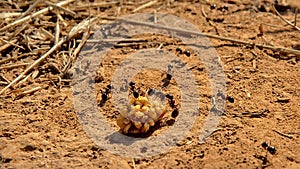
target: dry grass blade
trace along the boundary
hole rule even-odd
[[[15,21],[1,28],[0,31],[1,32],[6,30],[17,25],[19,25],[23,23],[31,18],[33,18],[39,15],[46,13],[54,8],[51,6],[36,12],[31,15],[29,15],[25,17]],[[68,4],[73,2],[76,0],[65,0],[67,1],[63,1],[56,4],[58,6],[60,6]]]
[[[0,70],[8,69],[12,69],[15,68],[29,65],[29,63],[18,63],[20,64],[9,65],[5,65],[0,67]]]
[[[59,20],[57,20],[56,25],[55,33],[54,44],[57,44],[59,40],[60,28],[59,24]]]

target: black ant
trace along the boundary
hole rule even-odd
[[[175,100],[172,94],[167,94],[165,95],[168,100],[169,104],[173,110],[171,115],[174,119],[175,118],[177,117],[179,113],[178,109],[178,105],[175,104]]]
[[[130,82],[129,85],[131,90],[134,91],[135,89],[135,82]]]
[[[135,82],[131,82],[133,81],[129,82],[130,90],[135,98],[138,98],[139,96],[138,90],[136,90]]]
[[[101,103],[103,104],[108,100],[108,96],[110,92],[111,94],[111,90],[114,89],[113,85],[109,84],[109,86],[108,84],[104,92],[100,91],[102,92],[102,97],[101,95],[102,98]]]

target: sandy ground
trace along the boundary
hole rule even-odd
[[[0,96],[0,168],[68,168],[295,168],[300,168],[300,116],[299,112],[300,104],[300,73],[299,56],[251,46],[242,45],[210,38],[211,43],[220,57],[226,79],[227,94],[234,98],[234,103],[226,102],[225,110],[215,131],[207,139],[205,143],[200,144],[198,140],[199,134],[211,105],[212,94],[206,69],[193,51],[190,57],[175,50],[179,47],[184,51],[191,49],[169,37],[145,34],[134,37],[147,40],[152,43],[119,46],[113,47],[103,62],[96,80],[96,91],[102,90],[109,84],[114,71],[123,59],[138,50],[153,48],[158,48],[162,42],[161,49],[167,50],[174,53],[190,66],[198,84],[200,100],[199,105],[199,114],[190,131],[185,138],[167,152],[156,156],[139,159],[135,159],[112,154],[94,142],[87,134],[79,122],[75,112],[72,86],[69,78],[64,77],[60,86],[57,79],[47,80],[52,76],[59,75],[55,68],[46,64],[55,61],[61,62],[61,53],[57,51],[38,67],[39,73],[35,78],[30,77],[26,82],[9,89]],[[73,18],[63,11],[61,14],[67,24],[60,23],[62,29],[61,36],[66,35],[74,25],[86,17],[99,15],[103,16],[116,17],[142,12],[161,12],[171,14],[184,19],[195,25],[201,32],[255,43],[300,50],[300,31],[287,24],[272,12],[273,1],[228,0],[170,1],[157,1],[149,6],[135,12],[133,10],[149,1],[136,2],[127,1],[101,5],[101,7],[79,8],[75,7],[99,2],[75,2],[65,6],[68,9],[76,11],[80,17]],[[12,46],[1,51],[0,69],[0,90],[25,70],[24,66],[8,69],[1,67],[7,65],[19,63],[31,63],[48,50],[54,43],[43,44],[46,49],[40,52],[3,62],[1,60],[31,52],[29,45],[21,42],[15,42],[26,49],[16,51],[17,46]],[[139,74],[134,78],[135,84],[143,89],[160,86],[164,72],[154,71],[147,71]],[[55,12],[48,12],[46,26],[40,21],[32,19],[27,23],[28,29],[23,29],[16,37],[20,39],[24,39],[34,32],[25,32],[32,26],[43,27],[47,30],[53,30],[54,35],[57,16]],[[294,21],[296,7],[300,10],[300,2],[297,0],[279,1],[277,9],[283,17],[290,21]],[[117,132],[118,130],[115,120],[118,113],[110,98],[105,105],[99,108],[99,113],[103,113],[107,120]],[[173,79],[164,91],[174,94],[177,102],[181,97],[176,83]],[[153,137],[168,129],[167,121],[171,118],[169,112],[161,122],[162,126],[157,129],[148,137]],[[22,89],[31,89],[40,85],[41,89],[29,95],[18,97]],[[276,154],[271,154],[260,145],[266,141],[276,148]],[[1,12],[5,9],[16,9],[16,5],[6,2],[0,2]],[[24,12],[34,3],[28,0],[28,3],[15,2],[22,6],[19,11]],[[11,28],[1,33],[2,38],[13,32],[15,28]],[[1,18],[1,27],[8,24],[12,20]],[[45,4],[41,3],[33,11],[45,8]],[[69,52],[68,43],[59,50]],[[101,102],[101,96],[97,95],[96,100]],[[296,19],[300,24],[300,16]],[[64,66],[58,66],[59,70]]]

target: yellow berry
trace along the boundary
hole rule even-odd
[[[143,113],[139,111],[135,112],[135,117],[140,118],[144,116],[144,113]]]

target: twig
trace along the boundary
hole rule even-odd
[[[276,130],[272,130],[275,132],[280,135],[288,138],[291,139],[293,138],[293,135],[289,135],[284,133],[282,133]]]
[[[276,9],[274,5],[273,6],[272,5],[273,9],[278,16],[285,22],[289,25],[298,30],[299,32],[300,30],[300,28],[298,27],[294,24],[289,21],[282,16],[280,14]]]
[[[123,38],[125,39],[121,38],[123,39],[100,39],[102,40],[94,39],[89,39],[85,42],[88,43],[93,43],[108,42],[120,42],[118,43],[125,42],[145,42],[148,40],[142,39],[127,39]],[[76,40],[76,42],[80,42],[83,40]]]
[[[117,20],[121,21],[126,22],[152,27],[175,31],[179,32],[186,33],[194,35],[203,36],[207,37],[221,40],[226,41],[234,42],[235,43],[258,47],[273,50],[271,51],[283,52],[292,54],[296,55],[300,60],[300,50],[296,50],[282,47],[277,47],[266,45],[249,42],[245,41],[217,35],[213,35],[196,31],[192,31],[181,29],[176,28],[162,25],[150,23],[151,22],[144,22],[131,20],[119,18],[107,17],[102,17],[102,19],[113,20]]]
[[[46,4],[53,7],[58,9],[62,11],[71,15],[72,16],[76,16],[76,13],[70,10],[60,6],[56,4],[54,4],[48,1],[45,1]]]
[[[31,18],[33,18],[37,16],[47,12],[53,9],[53,7],[51,6],[47,7],[49,8],[45,8],[32,14],[33,15],[29,15],[21,19],[15,21],[5,26],[0,29],[0,32],[2,32],[8,29],[17,25],[19,25],[28,20]],[[73,2],[76,0],[65,0],[67,1],[63,1],[56,4],[58,6],[60,6],[68,4]]]
[[[18,95],[15,99],[18,99],[26,95],[31,94],[43,88],[39,86],[37,87],[36,87],[26,91],[24,91]]]
[[[81,49],[84,45],[90,36],[90,33],[91,29],[90,31],[91,27],[89,26],[88,25],[87,32],[85,32],[81,41],[77,48],[75,49],[73,53],[73,57],[76,58],[76,57],[80,51]]]
[[[150,1],[140,6],[133,10],[133,12],[136,12],[140,10],[151,6],[155,4],[156,2],[157,4],[157,0],[153,0],[155,1]]]
[[[0,95],[4,93],[7,89],[19,81],[29,72],[35,67],[37,66],[43,61],[51,54],[59,48],[61,47],[61,45],[71,39],[78,34],[85,30],[89,23],[94,21],[94,20],[98,17],[87,20],[84,20],[79,23],[79,24],[72,28],[68,35],[69,36],[66,36],[62,39],[56,44],[48,51],[37,60],[31,65],[24,70],[24,72],[23,72],[8,85],[0,91]]]

